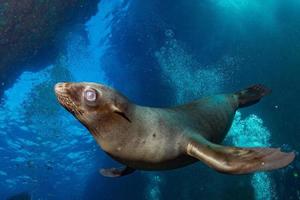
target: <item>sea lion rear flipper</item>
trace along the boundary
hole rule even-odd
[[[188,144],[187,149],[187,154],[193,157],[198,159],[206,164],[210,167],[218,171],[223,173],[234,174],[245,174],[257,171],[264,171],[276,169],[285,167],[293,161],[295,157],[295,153],[293,152],[288,153],[282,152],[278,149],[272,148],[249,148],[227,147],[210,143],[201,144],[198,142],[193,141]]]
[[[126,167],[114,168],[104,169],[100,169],[99,173],[106,177],[119,177],[128,175],[134,172],[136,170],[132,168],[131,168],[127,166]]]
[[[257,84],[236,93],[235,94],[237,95],[239,102],[239,108],[250,106],[259,102],[261,98],[271,93],[271,90],[264,86],[259,84]]]

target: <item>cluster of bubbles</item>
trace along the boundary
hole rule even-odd
[[[226,139],[235,146],[250,147],[263,147],[270,146],[270,142],[271,134],[269,130],[263,125],[263,120],[256,115],[252,114],[243,119],[241,112],[237,112],[234,121]],[[276,191],[274,189],[274,184],[269,174],[265,173],[255,173],[252,177],[251,183],[254,189],[256,200],[269,200],[273,199],[276,195]]]
[[[226,73],[223,71],[224,67],[232,68],[234,60],[233,58],[223,58],[221,64],[217,63],[216,65],[212,66],[202,66],[195,56],[188,52],[183,44],[175,38],[175,33],[170,29],[165,31],[166,40],[164,46],[159,49],[155,54],[157,60],[160,66],[162,77],[163,80],[167,82],[167,84],[175,86],[176,90],[176,103],[182,103],[190,100],[195,97],[199,97],[204,95],[211,94],[221,91],[222,87],[225,83],[230,77],[232,71],[228,70]]]
[[[161,199],[161,195],[160,186],[162,183],[162,177],[159,175],[148,175],[148,181],[149,181],[147,190],[147,194],[146,199],[149,200],[157,200]]]
[[[164,46],[155,54],[159,64],[160,64],[164,79],[173,87],[174,92],[176,95],[176,103],[182,103],[201,96],[220,92],[225,83],[234,72],[228,72],[228,68],[226,64],[231,65],[230,70],[234,69],[234,59],[227,58],[222,61],[223,65],[209,66],[201,66],[194,55],[189,54],[182,44],[174,38],[176,34],[171,30],[167,30],[165,33],[167,39]],[[270,142],[269,142],[271,135],[268,129],[263,124],[263,120],[256,115],[252,114],[244,119],[241,118],[241,113],[237,112],[234,122],[227,139],[231,141],[235,146],[270,146]],[[269,200],[276,195],[273,189],[273,184],[270,176],[265,173],[257,173],[253,175],[251,183],[252,183],[255,193],[256,199],[261,200]]]
[[[5,92],[0,108],[1,117],[0,122],[0,133],[2,136],[0,153],[2,158],[1,162],[0,183],[3,192],[11,193],[17,190],[29,190],[38,193],[42,191],[42,187],[48,187],[52,189],[69,186],[76,188],[80,185],[70,184],[77,182],[87,175],[88,170],[81,170],[82,168],[90,170],[93,166],[93,159],[96,146],[93,141],[79,123],[58,105],[53,90],[54,84],[62,79],[69,79],[68,75],[68,71],[61,66],[50,66],[45,69],[38,72],[25,72],[21,75],[13,86]],[[54,179],[54,177],[61,177],[61,179]],[[51,181],[51,187],[47,186]]]

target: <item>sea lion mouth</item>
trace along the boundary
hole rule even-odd
[[[72,100],[68,93],[68,90],[67,83],[57,83],[54,88],[55,92],[55,93],[60,104],[70,112],[78,116],[78,115],[82,115],[82,112],[78,107]]]

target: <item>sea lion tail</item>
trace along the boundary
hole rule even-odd
[[[265,171],[282,168],[288,165],[294,160],[295,156],[294,152],[287,153],[283,152],[276,148],[247,148],[229,147],[213,144],[208,142],[204,144],[197,142],[193,141],[188,144],[187,149],[187,154],[193,157],[198,159],[206,164],[212,168],[220,172],[230,174],[246,174],[251,173],[257,171]]]
[[[271,89],[269,89],[263,85],[259,84],[255,85],[254,85],[243,90],[235,93],[235,95],[237,95],[239,103],[239,108],[247,107],[257,103],[261,100],[261,98],[271,93]]]

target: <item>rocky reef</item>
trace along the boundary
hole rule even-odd
[[[21,67],[29,66],[32,69],[52,61],[56,56],[58,52],[57,50],[60,44],[61,39],[67,31],[69,27],[85,22],[89,17],[96,13],[99,0],[15,0],[0,0],[0,94],[5,86],[14,81],[13,77],[17,75]]]

